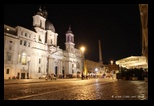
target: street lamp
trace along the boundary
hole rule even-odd
[[[95,68],[95,76],[97,79],[98,69],[98,68]]]
[[[82,59],[83,65],[82,72],[82,76],[81,76],[83,80],[84,74],[83,76],[84,68],[84,55],[85,47],[83,45],[80,49],[82,53],[82,57],[83,61]]]
[[[110,63],[113,64],[113,60],[111,60]]]

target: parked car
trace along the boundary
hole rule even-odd
[[[46,77],[46,75],[43,75],[38,78],[40,79],[45,79]]]

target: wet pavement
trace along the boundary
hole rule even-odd
[[[4,100],[148,100],[148,82],[142,81],[124,81],[120,80],[120,81],[108,79],[101,79],[103,78],[97,79],[82,80],[79,78],[75,78],[73,79],[59,79],[50,81],[46,81],[43,79],[34,79],[14,80],[4,81]]]

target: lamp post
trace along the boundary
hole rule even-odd
[[[83,65],[82,72],[82,76],[81,76],[83,80],[84,74],[83,76],[84,68],[84,55],[85,47],[83,45],[80,49],[82,53],[82,57],[83,61],[82,59]]]
[[[27,79],[31,78],[30,77],[30,72],[29,68],[30,62],[30,56],[28,56],[28,61],[27,59],[28,66],[28,70]]]

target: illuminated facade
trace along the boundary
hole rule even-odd
[[[100,67],[100,62],[96,62],[91,60],[87,60],[86,58],[84,67],[85,73],[84,72],[85,76],[87,73],[91,73],[96,74],[100,76],[101,76],[107,72],[108,72],[108,66],[104,64],[103,67]]]
[[[148,64],[148,4],[139,4],[140,15],[142,28],[142,53],[146,58]]]
[[[120,66],[120,67],[124,67],[128,69],[135,68],[141,68],[148,69],[148,65],[146,61],[146,57],[144,56],[129,56],[131,57],[127,57],[116,61],[116,64]]]
[[[77,72],[81,72],[83,66],[82,61],[82,54],[80,50],[75,48],[74,45],[75,45],[74,40],[74,35],[72,32],[70,26],[69,29],[66,33],[66,40],[65,44],[66,48],[65,50],[60,49],[57,45],[57,41],[58,35],[55,31],[55,29],[52,23],[48,20],[47,16],[48,14],[46,10],[42,10],[40,7],[39,10],[33,17],[33,30],[30,30],[21,26],[13,27],[6,25],[4,25],[4,79],[12,79],[14,76],[20,79],[33,78],[38,78],[44,75],[49,74],[54,74],[58,77],[70,75],[76,76]]]

